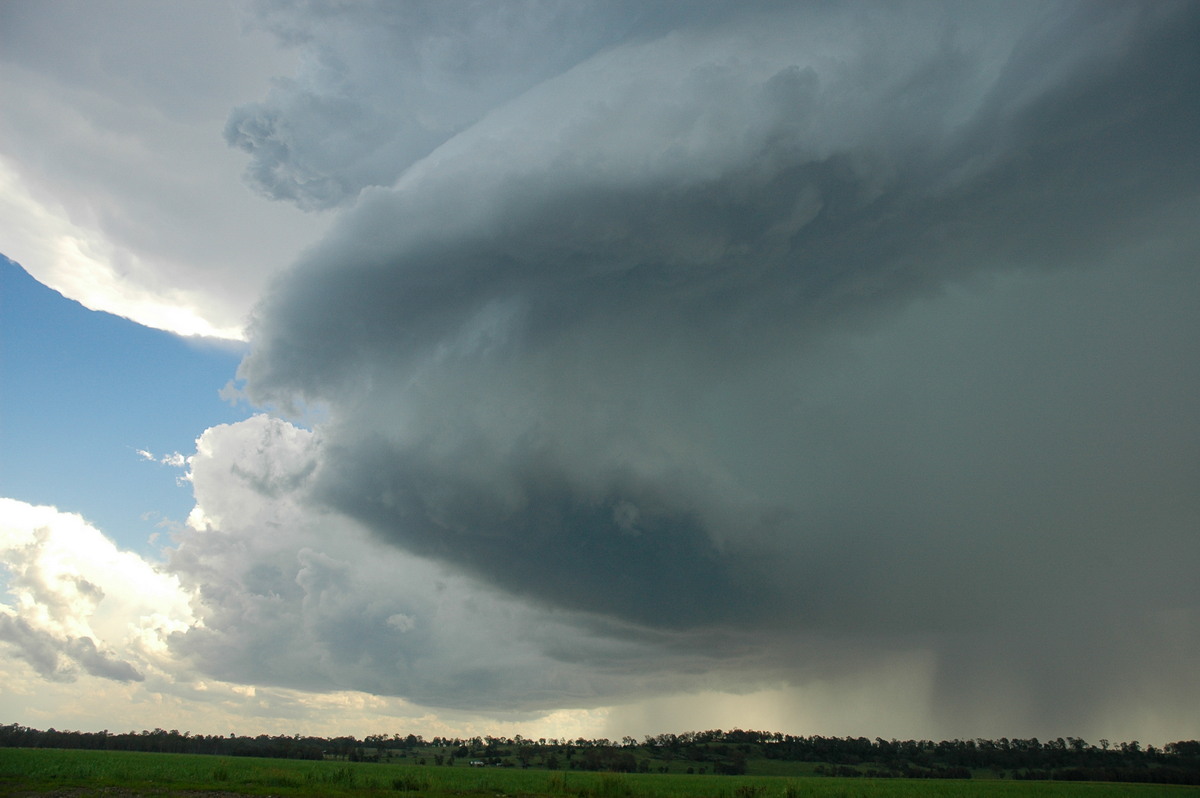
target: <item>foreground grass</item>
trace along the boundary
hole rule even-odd
[[[1050,782],[899,780],[693,775],[631,774],[391,765],[368,763],[321,762],[108,751],[71,751],[48,749],[0,749],[0,796],[152,796],[185,795],[361,796],[406,794],[444,798],[915,798],[919,796],[1001,798],[1032,796],[1039,798],[1136,798],[1200,796],[1200,788],[1150,785]]]

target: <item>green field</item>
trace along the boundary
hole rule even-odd
[[[782,798],[906,798],[920,796],[1029,796],[1099,798],[1170,796],[1200,796],[1200,787],[1061,782],[1018,782],[1003,780],[882,780],[806,777],[629,774],[336,762],[324,762],[107,751],[2,748],[0,752],[0,796],[157,796],[180,795],[221,797],[235,795],[314,796],[395,795],[507,798]]]

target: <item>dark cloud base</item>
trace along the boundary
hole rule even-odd
[[[561,477],[558,467],[533,453],[509,458],[510,477],[523,487],[519,506],[509,507],[493,493],[457,483],[457,473],[431,469],[420,457],[376,441],[362,444],[350,452],[331,452],[322,488],[333,507],[377,530],[387,530],[388,539],[419,555],[456,563],[514,593],[571,609],[597,612],[651,625],[693,627],[729,622],[761,603],[754,585],[738,582],[735,558],[719,552],[698,520],[679,507],[654,495],[655,485],[640,485],[630,478],[605,480],[611,487],[589,497]]]

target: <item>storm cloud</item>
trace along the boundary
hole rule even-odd
[[[723,684],[814,679],[832,662],[932,651],[935,713],[1022,723],[1093,722],[1136,703],[1129,679],[1171,686],[1195,704],[1200,684],[1170,664],[1196,657],[1200,427],[1191,404],[1200,386],[1196,230],[1200,180],[1200,13],[1188,3],[776,6],[654,16],[576,40],[531,65],[483,48],[500,65],[433,135],[327,154],[331,177],[302,203],[354,203],[331,233],[276,282],[257,308],[242,374],[251,398],[283,408],[319,408],[321,443],[306,502],[360,521],[379,539],[542,612],[561,611],[583,639],[594,622],[629,640],[662,635],[633,671],[670,678],[673,634],[703,648],[706,671]],[[297,571],[328,586],[339,584],[335,562],[312,556]],[[1145,650],[1169,644],[1189,656],[1147,663]],[[369,107],[381,85],[338,85]],[[544,707],[580,699],[543,686]],[[528,36],[538,41],[563,21],[554,15]],[[362,152],[388,153],[386,168],[361,161]],[[241,109],[230,125],[244,132],[250,110]],[[364,674],[355,686],[384,690]]]
[[[343,689],[398,696],[429,705],[478,711],[527,712],[561,704],[590,707],[619,697],[646,694],[680,686],[675,674],[692,673],[682,681],[699,686],[702,673],[721,664],[705,651],[712,645],[703,633],[654,638],[627,624],[525,604],[489,586],[393,548],[383,549],[357,524],[337,512],[323,511],[314,497],[313,464],[323,459],[323,442],[312,433],[260,414],[241,423],[212,428],[201,438],[190,468],[198,503],[188,531],[171,557],[170,569],[196,594],[200,621],[173,635],[172,650],[215,678],[235,683],[268,684],[315,692]],[[658,673],[645,671],[648,660],[672,664]]]

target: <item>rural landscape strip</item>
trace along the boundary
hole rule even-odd
[[[418,735],[382,734],[338,737],[203,735],[162,729],[125,733],[42,730],[11,724],[0,726],[0,748],[118,751],[402,765],[428,769],[502,769],[708,776],[836,777],[846,779],[1001,779],[1017,781],[1076,781],[1200,785],[1200,741],[1177,741],[1158,747],[1133,742],[1086,741],[1079,738],[927,741],[799,736],[764,731],[716,730],[610,740],[485,737],[425,739]]]

